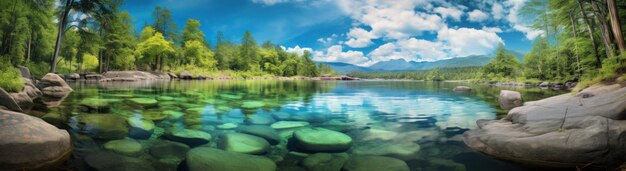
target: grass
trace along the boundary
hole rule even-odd
[[[626,81],[626,54],[617,56],[605,59],[600,70],[586,74],[577,85],[572,92],[578,92],[585,88],[595,84],[610,84],[622,82]]]
[[[24,85],[24,81],[18,69],[8,64],[4,63],[0,65],[0,87],[6,91],[9,92],[18,92],[22,90]]]

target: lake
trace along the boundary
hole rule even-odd
[[[303,149],[290,145],[293,132],[305,128],[321,128],[343,133],[353,139],[346,155],[375,155],[388,156],[406,161],[411,170],[525,170],[522,166],[500,161],[470,150],[462,141],[463,132],[476,127],[475,121],[481,119],[495,119],[503,117],[507,111],[498,109],[497,99],[500,89],[509,89],[520,91],[525,101],[536,100],[567,92],[532,88],[491,87],[466,83],[443,82],[399,81],[242,81],[224,81],[118,82],[96,83],[77,82],[69,83],[75,90],[56,108],[47,109],[40,105],[30,113],[70,132],[74,143],[74,157],[69,167],[84,170],[118,167],[133,170],[185,170],[184,161],[185,152],[190,147],[203,146],[226,149],[267,157],[283,169],[301,167],[301,157],[313,152],[309,149]],[[466,84],[474,89],[469,92],[453,92],[453,87]],[[264,137],[260,131],[268,128],[279,137]],[[232,136],[222,136],[233,132],[243,132],[249,134]],[[260,137],[265,140],[259,144],[254,144]],[[269,147],[257,147],[266,145],[269,141]],[[228,142],[240,140],[245,142]]]

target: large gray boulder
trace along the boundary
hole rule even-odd
[[[0,170],[23,170],[40,169],[45,170],[45,168],[51,169],[58,164],[62,163],[66,159],[72,154],[72,147],[69,135],[67,131],[59,129],[38,118],[30,116],[26,114],[0,109],[0,138],[0,165]]]
[[[141,71],[108,71],[102,75],[102,77],[101,81],[130,81],[151,80],[167,80],[171,77],[161,77],[160,74],[153,73]]]
[[[23,112],[22,108],[20,106],[9,93],[4,90],[5,89],[0,88],[0,106],[3,106],[10,110],[19,112]]]
[[[589,164],[604,167],[608,167],[620,164],[626,159],[626,132],[626,105],[626,88],[619,84],[612,85],[596,85],[586,89],[579,93],[586,96],[578,96],[570,93],[556,96],[533,102],[527,102],[523,106],[512,109],[503,120],[477,120],[478,128],[464,133],[464,141],[469,147],[484,153],[498,158],[531,165],[554,167],[568,167],[585,166]]]
[[[499,103],[501,108],[507,110],[523,105],[523,102],[521,94],[519,92],[507,90],[501,90],[500,93],[498,100]]]
[[[257,156],[226,151],[208,147],[198,147],[191,150],[187,153],[187,157],[186,162],[187,166],[190,171],[205,171],[209,170],[222,171],[245,171],[249,170],[268,171],[272,171],[276,170],[276,164],[271,160],[265,157]]]
[[[66,96],[70,92],[74,90],[57,74],[52,73],[48,73],[37,83],[37,87],[44,93],[42,94],[53,97],[62,97]]]
[[[68,80],[72,80],[74,81],[79,79],[82,77],[77,73],[70,73],[68,74],[64,77]]]
[[[243,133],[257,136],[263,138],[268,141],[271,145],[275,145],[281,142],[281,138],[277,131],[272,128],[268,126],[260,125],[251,125],[249,126],[241,126],[236,129],[236,131]]]

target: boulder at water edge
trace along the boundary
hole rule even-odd
[[[409,167],[404,161],[397,159],[389,157],[379,156],[353,156],[343,165],[342,171],[400,171],[409,171]]]
[[[0,165],[0,170],[20,170],[41,169],[50,168],[62,162],[71,155],[72,149],[70,137],[67,131],[59,129],[47,123],[40,119],[24,114],[0,109],[0,138]]]
[[[579,93],[588,95],[577,96],[569,93],[531,102],[526,102],[523,106],[512,109],[503,120],[477,120],[478,129],[467,131],[464,135],[464,142],[471,148],[495,157],[525,164],[552,167],[567,167],[586,166],[590,164],[605,167],[609,167],[623,163],[626,159],[626,139],[623,138],[626,133],[626,88],[619,84],[612,85],[596,85],[586,89]]]
[[[53,97],[62,97],[66,96],[70,92],[74,90],[57,74],[52,73],[48,73],[37,83],[37,87],[41,90],[44,95],[52,96]]]
[[[293,140],[295,145],[305,151],[318,152],[342,152],[347,150],[351,147],[352,143],[352,138],[349,136],[340,132],[330,130],[322,128],[306,128],[298,130],[293,133]]]
[[[473,90],[469,87],[465,86],[458,86],[454,88],[453,91],[458,92],[463,92],[469,91]]]
[[[263,138],[268,141],[271,145],[275,145],[281,142],[281,138],[276,130],[268,126],[258,125],[252,125],[250,126],[241,126],[235,130],[242,133],[253,135],[256,136]]]
[[[270,144],[264,139],[256,136],[240,133],[228,133],[221,136],[218,144],[218,148],[228,151],[249,154],[262,154],[266,153],[269,149]]]
[[[498,100],[501,108],[507,110],[520,106],[522,106],[523,102],[521,95],[519,92],[507,90],[501,90],[500,93]]]
[[[190,171],[205,171],[209,170],[222,171],[246,171],[250,170],[261,171],[272,171],[276,170],[276,164],[271,160],[265,157],[251,155],[232,152],[206,147],[198,147],[191,150],[187,153],[187,157],[186,161],[187,166]]]
[[[22,108],[18,105],[18,104],[9,93],[4,90],[5,89],[0,88],[0,106],[3,106],[9,109],[10,110],[19,112],[23,112]]]

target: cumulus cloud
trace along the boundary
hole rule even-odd
[[[488,54],[492,52],[499,44],[504,44],[504,42],[495,32],[487,30],[481,30],[470,28],[460,28],[456,29],[450,28],[445,28],[438,31],[437,39],[446,43],[450,52],[453,56],[459,56],[461,57],[473,55],[479,55]]]
[[[435,12],[441,15],[442,18],[451,18],[455,20],[456,21],[460,21],[463,11],[454,7],[436,7],[435,9],[434,7],[434,12]]]
[[[386,61],[396,59],[403,59],[406,61],[430,61],[439,60],[447,58],[447,55],[445,51],[445,45],[440,42],[434,42],[426,40],[413,38],[402,40],[385,44],[380,46],[368,54],[374,62]]]
[[[349,39],[345,44],[351,47],[356,48],[361,48],[366,47],[374,43],[371,40],[377,37],[372,33],[368,31],[361,28],[353,28],[348,32],[347,37],[348,35]]]
[[[287,48],[283,46],[280,47],[286,51],[286,52],[295,53],[301,56],[302,55],[304,54],[304,51],[308,51],[312,53],[314,53],[313,49],[312,48],[304,47],[302,48],[298,45],[294,46],[296,47],[289,47]]]
[[[306,0],[252,0],[253,3],[257,3],[265,5],[270,6],[277,4],[283,3],[296,2],[302,2]]]
[[[496,2],[492,5],[491,12],[491,13],[494,19],[498,20],[503,18],[505,16],[505,12],[503,7],[500,3]]]
[[[474,9],[474,10],[468,13],[468,21],[479,22],[483,21],[487,19],[488,19],[488,15],[480,10],[476,9]]]
[[[333,45],[326,50],[326,53],[320,52],[318,52],[314,53],[314,58],[312,59],[316,61],[329,62],[340,62],[353,64],[362,66],[366,66],[371,65],[370,60],[360,51],[355,51],[349,50],[344,52],[342,46],[340,45]]]
[[[532,40],[538,36],[544,35],[544,31],[540,30],[536,30],[526,26],[530,24],[528,21],[524,21],[518,17],[520,11],[526,2],[526,0],[507,0],[503,2],[503,5],[509,8],[509,12],[506,16],[506,18],[512,27],[514,29],[523,33],[524,33],[527,38],[527,39]]]

